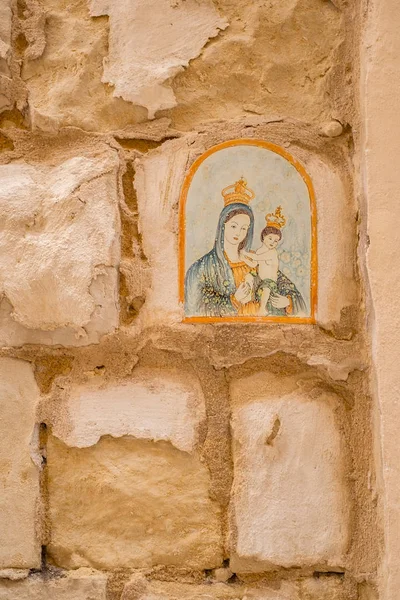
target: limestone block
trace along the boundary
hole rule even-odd
[[[359,600],[357,584],[345,577],[337,575],[338,576],[332,575],[326,576],[320,575],[319,577],[302,579],[300,583],[301,595],[302,600]]]
[[[2,430],[0,441],[0,569],[14,568],[19,570],[40,567],[40,543],[38,539],[37,506],[39,499],[39,469],[36,463],[37,441],[35,434],[35,412],[39,394],[31,365],[23,361],[6,358],[0,358],[0,407]]]
[[[115,152],[105,152],[95,157],[77,156],[51,167],[37,164],[15,163],[0,166],[0,211],[3,227],[0,263],[0,343],[10,345],[33,343],[80,345],[97,342],[101,335],[115,330],[118,323],[117,294],[117,267],[119,260],[119,222],[116,179],[118,164]]]
[[[373,586],[373,587],[365,582],[364,582],[360,584],[359,589],[359,595],[358,600],[379,600],[378,593],[375,586]]]
[[[1,569],[0,572],[0,579],[6,579],[14,581],[16,581],[24,579],[28,577],[30,573],[30,569]]]
[[[143,243],[143,250],[152,267],[150,288],[147,292],[145,303],[139,317],[148,325],[172,324],[181,321],[183,314],[178,297],[178,247],[176,219],[180,191],[188,159],[188,138],[166,142],[162,147],[140,159],[135,160],[136,177],[135,184],[138,201],[140,220],[139,224]]]
[[[311,177],[315,192],[317,211],[318,255],[318,295],[317,322],[324,325],[339,321],[342,309],[357,303],[356,268],[356,261],[354,244],[355,234],[354,225],[356,221],[356,208],[353,201],[348,196],[353,192],[345,184],[345,177],[332,165],[328,164],[315,155],[303,153],[300,151],[298,155]]]
[[[232,576],[233,574],[230,568],[219,568],[214,571],[213,575],[216,582],[224,583],[228,581]]]
[[[11,31],[12,19],[11,0],[1,0],[0,3],[0,74],[10,75],[10,73],[8,65],[11,51]]]
[[[130,581],[126,584],[122,595],[121,600],[239,600],[300,600],[298,585],[294,583],[283,581],[271,588],[266,586],[252,587],[243,585],[219,583],[196,585],[169,582],[153,581],[149,582],[142,576],[134,575]]]
[[[233,555],[230,568],[235,572],[254,572],[283,567],[316,567],[322,569],[343,567],[349,537],[349,501],[344,474],[344,453],[335,415],[335,397],[326,393],[307,395],[296,388],[296,381],[285,378],[278,379],[265,373],[258,374],[233,382],[231,390],[233,401],[232,420],[234,464],[234,479],[231,509]]]
[[[58,566],[65,568],[88,566],[104,569],[149,567],[155,565],[177,565],[195,569],[214,568],[222,562],[221,536],[218,506],[208,498],[209,474],[204,464],[196,457],[180,451],[167,442],[150,442],[126,437],[117,439],[104,437],[93,447],[80,449],[69,448],[54,437],[50,437],[48,447],[49,514],[51,528],[51,540],[48,548],[50,559]]]
[[[57,573],[53,578],[43,578],[40,574],[31,576],[23,581],[18,582],[4,581],[0,582],[0,600],[106,600],[106,595],[107,575],[83,568],[64,574]]]
[[[43,31],[30,32],[32,38],[46,37],[45,52],[34,60],[24,60],[22,75],[29,91],[29,104],[33,127],[54,131],[63,126],[75,126],[92,131],[114,131],[145,120],[156,111],[170,107],[164,114],[170,116],[178,129],[189,131],[209,120],[235,118],[250,113],[288,116],[307,121],[329,121],[338,109],[350,105],[351,88],[346,80],[346,28],[343,15],[330,1],[311,5],[304,0],[273,0],[268,3],[218,1],[218,11],[211,0],[129,0],[120,3],[103,0],[84,0],[72,3],[68,0],[41,0],[40,4],[46,17]]]
[[[173,86],[178,103],[170,112],[175,126],[181,129],[188,130],[207,120],[223,120],[240,116],[245,112],[258,114],[291,116],[308,122],[313,120],[330,119],[332,111],[345,104],[349,97],[343,71],[337,57],[343,49],[345,34],[343,14],[330,2],[309,3],[303,0],[272,0],[267,3],[218,1],[218,7],[224,17],[228,19],[230,25],[216,40],[205,48],[200,57],[192,61],[189,67],[175,77]]]
[[[110,15],[109,54],[104,63],[104,75],[102,81],[114,85],[114,95],[147,108],[149,118],[154,118],[156,111],[171,108],[177,104],[172,88],[165,83],[170,80],[200,54],[206,42],[228,26],[227,20],[220,17],[212,0],[203,0],[200,4],[194,0],[182,2],[166,0],[128,0],[121,3],[105,2],[105,0],[90,0],[91,16]]]
[[[0,0],[0,111],[12,108],[12,84],[10,68],[11,48],[11,33],[12,19],[11,0]]]
[[[22,70],[22,77],[29,91],[29,104],[30,116],[33,128],[48,131],[55,131],[64,126],[76,126],[85,130],[96,131],[121,129],[145,119],[147,111],[113,96],[113,87],[102,84],[103,60],[107,54],[108,40],[108,18],[90,18],[87,1],[73,2],[66,0],[41,0],[40,4],[45,15],[43,21],[44,31],[39,29],[31,31],[31,36],[35,41],[44,36],[46,41],[45,52],[34,60],[25,59]]]
[[[102,435],[108,435],[115,437],[129,435],[136,438],[157,441],[163,440],[171,442],[177,449],[187,452],[192,452],[198,440],[198,428],[205,418],[205,407],[203,394],[198,380],[193,376],[172,371],[142,368],[138,367],[134,371],[133,378],[121,384],[106,386],[97,378],[84,385],[74,386],[65,397],[66,410],[61,410],[58,402],[52,426],[53,434],[69,446],[86,447],[96,444]]]
[[[336,137],[340,136],[343,132],[343,128],[342,124],[338,121],[336,120],[332,120],[322,125],[321,130],[322,134],[328,137]]]

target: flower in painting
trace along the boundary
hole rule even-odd
[[[297,275],[302,278],[303,277],[306,275],[306,270],[303,266],[299,266],[296,272]]]
[[[280,256],[280,260],[284,263],[288,264],[290,262],[291,258],[291,256],[289,252],[285,251],[283,251]]]

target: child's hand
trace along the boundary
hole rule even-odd
[[[257,266],[258,262],[255,258],[255,254],[245,253],[247,252],[242,252],[242,256],[249,262],[254,266]]]

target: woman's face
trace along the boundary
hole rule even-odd
[[[245,238],[247,234],[248,230],[250,226],[250,219],[249,215],[245,214],[239,214],[233,216],[230,220],[225,223],[224,230],[224,240],[235,246],[240,244]]]

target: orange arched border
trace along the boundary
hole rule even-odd
[[[185,178],[180,195],[179,220],[179,296],[180,302],[184,302],[185,257],[186,207],[187,196],[194,174],[205,159],[218,151],[229,147],[243,145],[253,145],[268,149],[280,155],[290,162],[301,175],[308,189],[310,201],[311,227],[311,288],[310,292],[311,316],[307,317],[273,316],[269,317],[247,316],[239,317],[235,316],[229,317],[184,317],[183,322],[192,323],[227,323],[231,322],[238,323],[266,323],[270,322],[291,323],[315,323],[315,319],[317,303],[317,279],[318,275],[317,252],[317,216],[315,195],[311,179],[302,165],[294,157],[281,147],[272,143],[257,139],[236,139],[221,143],[210,148],[194,161]]]

